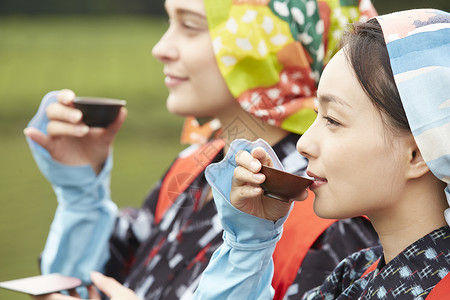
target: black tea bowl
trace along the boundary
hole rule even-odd
[[[111,124],[117,117],[122,106],[126,105],[126,101],[108,98],[90,97],[77,97],[74,101],[74,107],[80,110],[83,114],[82,121],[90,127],[100,127],[104,128]]]
[[[260,185],[263,189],[264,195],[284,202],[289,202],[289,200],[294,198],[300,195],[303,191],[309,187],[313,180],[306,178],[293,174],[287,172],[263,165],[260,172],[266,176],[266,180]]]

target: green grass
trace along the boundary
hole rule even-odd
[[[162,20],[139,17],[52,17],[26,18],[22,17],[2,18],[0,24],[0,214],[0,281],[40,274],[37,259],[43,248],[56,205],[56,200],[49,184],[42,176],[34,163],[22,132],[37,109],[43,95],[49,91],[64,88],[71,88],[79,95],[106,96],[128,100],[129,116],[115,142],[115,165],[112,177],[112,197],[119,206],[139,206],[150,188],[166,169],[183,146],[179,145],[179,136],[183,120],[168,113],[165,107],[166,89],[163,84],[162,65],[151,56],[151,49],[166,27]],[[0,299],[30,299],[25,295],[0,289]]]
[[[115,165],[112,177],[112,197],[119,206],[139,206],[148,191],[183,147],[178,142],[183,119],[171,115],[166,111],[165,102],[167,91],[163,84],[162,67],[151,55],[151,49],[167,26],[163,20],[138,17],[2,17],[0,24],[0,281],[40,274],[37,259],[43,248],[56,205],[56,200],[49,184],[39,172],[33,161],[22,132],[36,111],[43,95],[49,91],[64,88],[71,88],[79,95],[106,96],[128,100],[129,116],[115,142]],[[31,299],[25,295],[0,289],[0,299],[19,300]],[[448,0],[434,0],[431,6],[448,9]],[[378,6],[380,12],[387,12],[395,9],[384,9]]]

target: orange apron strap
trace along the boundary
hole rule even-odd
[[[450,273],[448,273],[442,280],[438,282],[438,283],[432,290],[428,295],[425,300],[437,300],[450,299]]]
[[[185,156],[179,156],[173,164],[166,175],[161,185],[161,187],[155,213],[155,222],[159,223],[162,219],[168,209],[174,202],[189,186],[194,180],[211,162],[225,145],[224,141],[221,139],[217,139],[200,146],[199,148]]]
[[[310,248],[321,234],[331,225],[338,220],[324,219],[320,218],[314,213],[313,206],[314,195],[310,190],[308,198],[301,202],[296,202],[284,226],[283,234],[281,239],[278,243],[274,252],[273,257],[274,261],[275,275],[272,281],[272,285],[275,290],[275,294],[274,299],[283,299],[284,295],[289,287],[295,279],[301,264],[307,253]]]
[[[361,276],[361,278],[365,277],[368,274],[376,269],[380,259],[377,260],[369,266]]]

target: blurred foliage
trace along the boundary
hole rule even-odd
[[[77,94],[121,98],[128,100],[131,116],[127,122],[129,127],[153,136],[167,137],[156,128],[147,128],[146,123],[149,117],[157,122],[166,117],[158,112],[165,110],[165,98],[168,92],[163,84],[162,65],[151,56],[151,50],[166,26],[163,21],[148,18],[116,17],[67,17],[63,18],[55,17],[10,17],[0,20],[1,37],[0,42],[0,99],[6,99],[0,111],[0,123],[8,124],[3,134],[11,131],[15,132],[22,125],[23,116],[31,117],[36,109],[37,100],[48,91],[53,89],[70,88],[76,90]],[[151,104],[154,109],[145,112],[144,106]],[[177,127],[168,125],[173,130]]]
[[[138,207],[151,187],[165,171],[178,152],[186,146],[179,145],[179,137],[183,119],[167,112],[165,105],[167,90],[163,83],[162,64],[151,56],[151,49],[166,28],[165,21],[154,17],[77,17],[73,16],[59,17],[21,17],[1,17],[0,20],[0,204],[0,281],[40,274],[37,259],[43,248],[56,206],[56,199],[50,186],[35,165],[22,132],[38,108],[41,99],[48,91],[71,87],[78,95],[103,96],[126,99],[129,115],[114,144],[114,170],[112,174],[112,197],[119,207],[129,206]],[[31,299],[25,295],[0,289],[0,299]]]
[[[46,14],[97,14],[141,14],[160,15],[164,13],[164,0],[78,0],[0,0],[0,14],[25,14],[29,15]]]
[[[164,0],[128,0],[126,1],[120,0],[24,0],[0,0],[0,14],[25,14],[29,15],[44,14],[133,14],[160,15],[164,14]],[[395,1],[387,0],[372,0],[378,11],[382,14],[398,10],[416,8],[432,7],[448,11],[450,10],[450,1],[446,0],[430,0],[426,1],[420,0],[399,0]]]

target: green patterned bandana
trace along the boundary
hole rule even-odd
[[[311,125],[315,118],[314,107],[315,94],[319,78],[324,66],[338,49],[341,36],[348,23],[366,19],[377,14],[369,0],[328,0],[324,1],[304,0],[204,0],[208,22],[218,66],[232,94],[246,111],[271,125],[280,127],[286,130],[301,134]]]

